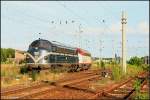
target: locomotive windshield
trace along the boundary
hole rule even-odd
[[[37,48],[35,47],[40,48],[41,48],[50,50],[51,46],[51,44],[48,40],[44,40],[40,39],[39,40],[35,40],[34,43],[33,41],[29,47],[29,49],[33,48]]]

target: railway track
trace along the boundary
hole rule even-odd
[[[85,92],[81,90],[83,89],[79,89],[77,90],[78,89],[73,89],[65,88],[66,86],[70,84],[74,84],[85,81],[89,79],[91,79],[96,78],[101,76],[99,75],[87,75],[89,76],[82,77],[82,78],[69,81],[67,81],[59,83],[55,82],[57,83],[50,83],[49,88],[48,89],[44,89],[37,92],[37,90],[34,94],[33,91],[31,94],[27,95],[21,97],[21,99],[33,98],[39,95],[44,94],[44,95],[47,94],[52,93],[50,94],[54,93],[52,91],[56,92],[57,91],[62,91],[63,89],[64,93],[66,90],[66,92],[70,91],[74,92],[72,91],[78,91],[78,93],[81,92],[85,93]]]
[[[59,88],[69,84],[76,83],[90,79],[92,79],[100,76],[96,74],[98,73],[95,73],[95,71],[91,72],[93,71],[84,71],[86,72],[82,72],[82,74],[80,73],[76,73],[81,75],[79,76],[81,77],[75,77],[74,75],[74,79],[72,76],[72,78],[68,78],[64,80],[60,80],[57,82],[48,82],[50,81],[44,82],[39,82],[38,84],[30,85],[32,86],[22,87],[15,88],[11,89],[13,88],[6,90],[5,88],[4,91],[1,91],[1,98],[4,99],[12,99],[17,98],[15,99],[19,98],[17,99],[24,98],[29,98],[34,97],[40,94],[49,92],[54,89],[57,88]]]
[[[46,99],[45,98],[49,99],[50,98],[55,98],[56,96],[56,99],[61,98],[79,98],[79,99],[84,97],[85,98],[89,97],[89,95],[91,96],[95,95],[95,92],[87,89],[88,88],[81,88],[81,86],[79,87],[80,86],[76,87],[72,87],[71,85],[79,85],[84,83],[84,85],[87,84],[88,81],[99,80],[101,76],[100,77],[100,72],[98,73],[96,72],[98,71],[90,72],[87,71],[82,73],[87,74],[85,77],[85,75],[81,75],[81,74],[79,75],[83,77],[81,79],[81,77],[79,78],[75,77],[78,79],[74,80],[76,79],[68,80],[68,79],[62,82],[62,80],[55,82],[49,83],[54,86],[56,87],[52,88],[47,89],[49,90],[45,90],[32,94],[28,95],[23,97],[22,99],[33,98],[39,98],[44,99],[42,98]],[[68,95],[69,92],[69,94],[72,93],[72,95]],[[78,95],[79,96],[74,96],[74,95]]]
[[[39,82],[36,84],[32,84],[31,86],[27,86],[23,87],[22,85],[22,87],[18,87],[11,89],[10,89],[6,91],[2,91],[1,94],[1,98],[7,99],[11,98],[9,99],[13,98],[17,98],[21,96],[22,95],[28,94],[29,92],[34,91],[38,89],[47,87],[49,85],[44,83]]]
[[[92,75],[94,76],[89,76],[87,79],[87,77],[72,81],[70,81],[58,84],[52,84],[57,87],[50,89],[47,91],[41,93],[40,91],[40,93],[41,95],[36,94],[36,96],[34,95],[33,97],[33,95],[29,97],[29,96],[26,98],[40,99],[44,99],[42,98],[47,99],[51,98],[56,99],[60,99],[58,98],[62,99],[63,98],[72,99],[74,98],[79,99],[83,98],[82,99],[88,98],[86,97],[95,95],[95,92],[87,89],[85,88],[77,87],[79,86],[71,87],[73,85],[79,84],[78,85],[82,83],[83,84],[87,83],[87,81],[92,80],[99,79],[100,76],[98,75]]]
[[[94,90],[89,88],[89,84],[96,81],[101,79],[101,76],[98,71],[87,71],[79,73],[78,73],[71,75],[65,79],[59,80],[54,82],[50,82],[48,81],[42,82],[37,85],[29,87],[12,90],[9,92],[10,91],[5,91],[1,92],[1,98],[4,99],[45,99],[53,98],[54,99],[77,99],[125,99],[130,98],[131,94],[133,94],[135,90],[133,87],[133,85],[136,79],[137,79],[141,80],[141,84],[146,84],[145,83],[145,80],[144,82],[146,75],[144,74],[142,74],[137,77],[132,77],[127,80],[126,80],[123,82],[118,84],[114,84],[110,86],[106,86],[105,88],[101,89],[99,89],[99,91]],[[80,75],[80,77],[78,76],[76,75]],[[143,86],[145,85],[141,85]],[[73,76],[75,77],[72,77]]]
[[[126,99],[131,98],[131,96],[135,91],[134,85],[136,80],[140,81],[141,86],[140,84],[141,88],[142,87],[145,81],[146,74],[143,73],[141,74],[136,77],[129,78],[129,79],[119,84],[116,84],[103,90],[104,91],[101,91],[95,95],[91,98],[89,99],[102,99],[106,100],[113,99]]]
[[[142,93],[149,92],[149,84],[148,80],[145,80],[142,85],[141,87],[141,91]]]

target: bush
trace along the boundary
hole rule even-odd
[[[122,72],[120,67],[116,64],[113,66],[112,67],[112,79],[118,81],[120,80],[122,76]]]
[[[139,80],[137,79],[134,84],[135,94],[136,92],[134,99],[138,99],[139,100],[148,98],[147,95],[144,95],[140,93],[141,85],[141,80]]]
[[[143,71],[143,68],[142,67],[138,67],[135,65],[133,65],[127,64],[127,71],[126,75],[127,77],[134,76]]]
[[[129,61],[128,60],[128,64],[139,66],[142,65],[143,61],[142,59],[135,56],[136,57],[131,57]]]
[[[33,70],[31,74],[31,76],[34,82],[37,78],[37,71],[35,70]]]
[[[5,48],[1,48],[1,62],[6,62],[7,60],[7,58],[14,58],[15,56],[15,50],[10,48],[6,49]]]
[[[150,67],[149,65],[145,64],[142,65],[143,70],[148,71],[150,71],[149,67]]]
[[[137,79],[134,84],[134,89],[135,87],[136,94],[140,92],[140,89],[141,81]]]
[[[149,93],[140,93],[133,98],[134,99],[137,100],[135,99],[140,100],[149,100]]]
[[[26,66],[24,66],[20,68],[20,73],[23,74],[28,73],[28,70]]]

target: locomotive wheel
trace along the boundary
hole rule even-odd
[[[68,72],[73,72],[73,69],[71,65],[68,69]]]
[[[70,69],[66,72],[72,72],[72,70]]]
[[[28,71],[32,71],[32,69],[28,67],[27,68]]]
[[[67,72],[71,72],[71,68],[69,67],[68,66]]]
[[[78,67],[79,66],[73,65],[72,67],[72,71],[75,72],[77,71]]]
[[[78,73],[81,69],[78,64],[76,72],[77,71]]]
[[[77,72],[78,68],[79,67],[75,65],[75,72]]]
[[[38,71],[42,70],[41,69],[40,65],[39,67],[38,65]]]
[[[88,65],[85,65],[85,69],[83,70],[88,70]]]
[[[75,72],[75,67],[76,66],[72,65],[72,72]]]

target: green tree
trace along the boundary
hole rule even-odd
[[[5,62],[7,58],[6,51],[6,50],[1,48],[1,62]]]
[[[135,57],[131,57],[129,61],[128,60],[128,64],[139,66],[143,64],[143,60],[140,58],[136,56]]]
[[[15,56],[15,50],[10,48],[9,48],[6,50],[7,54],[7,58],[14,58]]]
[[[1,62],[6,62],[7,60],[7,58],[14,58],[15,56],[15,50],[10,48],[6,49],[7,48],[1,48]]]

